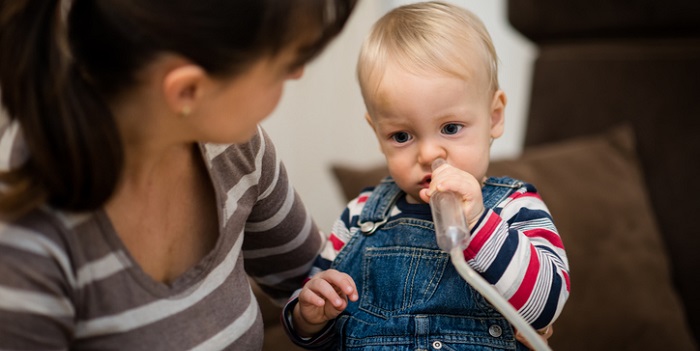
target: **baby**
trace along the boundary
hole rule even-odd
[[[507,177],[486,177],[492,141],[503,134],[506,95],[498,86],[496,53],[487,30],[475,15],[460,7],[440,2],[424,2],[396,8],[378,21],[362,47],[357,68],[359,81],[367,112],[365,118],[374,131],[386,160],[390,176],[375,187],[365,190],[350,203],[332,229],[325,248],[317,260],[311,277],[285,308],[285,323],[291,337],[300,347],[315,348],[378,350],[446,349],[451,350],[524,349],[508,321],[458,275],[445,252],[437,244],[428,200],[435,192],[450,191],[459,194],[471,236],[463,244],[464,260],[494,286],[545,339],[551,335],[550,326],[560,313],[569,295],[568,261],[562,242],[546,206],[532,185]],[[448,162],[432,171],[431,164],[440,157]]]

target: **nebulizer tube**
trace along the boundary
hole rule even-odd
[[[458,273],[478,292],[483,296],[519,331],[536,351],[552,351],[535,330],[495,288],[469,266],[464,259],[463,252],[469,242],[469,232],[465,217],[461,207],[461,199],[459,195],[453,192],[437,192],[431,196],[430,203],[436,234],[437,243],[440,248],[450,254],[451,261]],[[446,162],[442,159],[436,159],[432,165],[433,171]]]

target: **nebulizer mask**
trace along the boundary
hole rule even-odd
[[[502,295],[480,275],[469,266],[464,259],[463,252],[469,241],[469,231],[464,214],[461,207],[461,200],[459,195],[453,192],[437,192],[430,197],[430,206],[432,212],[438,246],[450,255],[452,263],[457,271],[470,285],[490,302],[525,338],[536,351],[552,351],[540,336]],[[446,162],[442,159],[436,159],[431,166],[433,171]]]

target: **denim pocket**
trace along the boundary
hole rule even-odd
[[[399,313],[414,306],[422,304],[429,300],[435,292],[444,272],[450,257],[442,251],[434,249],[407,247],[400,247],[393,247],[367,248],[363,254],[362,269],[363,288],[361,294],[359,308],[373,314],[384,317]]]

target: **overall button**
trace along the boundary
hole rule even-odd
[[[362,222],[360,226],[360,230],[364,233],[370,233],[374,231],[375,223],[371,222]]]
[[[488,331],[491,336],[496,337],[500,337],[502,334],[502,328],[498,325],[493,325],[489,327]]]
[[[434,341],[432,344],[433,348],[437,350],[441,349],[443,346],[443,344],[439,341]]]

